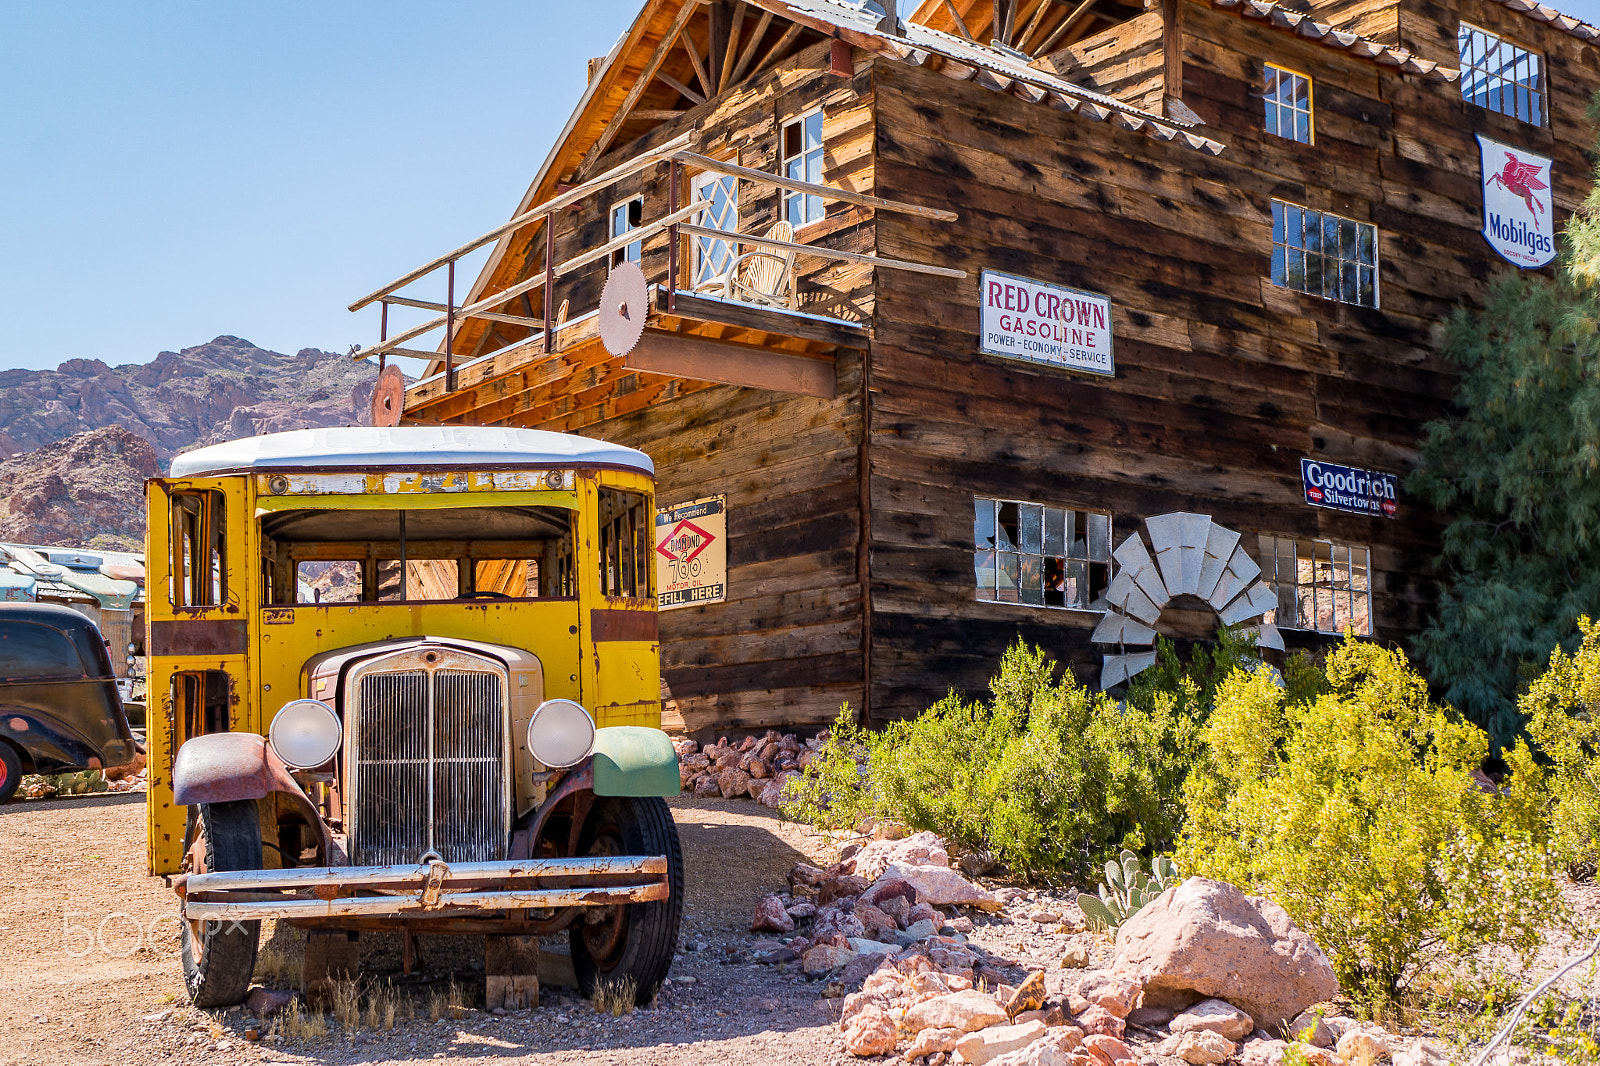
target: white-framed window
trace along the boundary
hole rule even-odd
[[[1461,73],[1460,83],[1463,99],[1492,111],[1512,116],[1534,125],[1544,125],[1545,99],[1542,56],[1517,46],[1488,31],[1461,22],[1457,31]]]
[[[1111,579],[1112,521],[1109,514],[1013,500],[975,497],[974,566],[978,600],[1067,609],[1100,609]]]
[[[1272,204],[1272,242],[1271,280],[1274,284],[1340,302],[1369,307],[1378,307],[1378,272],[1375,226],[1273,199]]]
[[[612,205],[611,214],[610,235],[613,240],[642,225],[643,207],[643,197],[636,196]],[[612,252],[610,264],[614,267],[624,262],[640,263],[642,254],[642,242],[636,241]]]
[[[694,216],[696,225],[735,234],[739,227],[738,200],[738,182],[735,177],[708,172],[695,175],[692,182],[693,202],[704,205]],[[697,290],[711,286],[725,276],[737,254],[736,242],[696,235],[693,245],[692,287]]]
[[[1264,90],[1265,132],[1302,143],[1313,143],[1312,81],[1308,76],[1270,63],[1265,65]]]
[[[822,184],[823,150],[823,113],[819,110],[787,123],[782,128],[782,173],[789,178],[817,184]],[[825,214],[824,201],[820,196],[792,191],[784,191],[784,218],[797,230],[802,226],[822,219]]]
[[[1260,534],[1259,543],[1262,578],[1276,590],[1278,606],[1262,619],[1283,628],[1293,628],[1340,635],[1348,628],[1362,636],[1373,634],[1370,549],[1325,540]]]

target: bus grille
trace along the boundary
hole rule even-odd
[[[503,679],[496,673],[460,670],[407,670],[362,675],[358,681],[352,749],[353,816],[351,820],[351,861],[358,866],[414,863],[429,850],[437,851],[447,862],[498,861],[505,858],[508,831],[504,741]]]

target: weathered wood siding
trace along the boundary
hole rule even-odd
[[[1157,114],[1161,113],[1163,52],[1162,46],[1163,21],[1159,10],[1153,10],[1080,41],[1042,58],[1037,65],[1076,84],[1111,96]]]
[[[1458,304],[1475,302],[1505,265],[1482,240],[1475,130],[1557,153],[1557,205],[1570,210],[1589,182],[1576,157],[1590,137],[1576,99],[1558,96],[1553,134],[1463,104],[1456,84],[1396,71],[1194,2],[1184,10],[1184,100],[1229,149],[1216,159],[887,61],[876,66],[879,195],[919,194],[961,209],[960,222],[935,229],[884,216],[878,223],[879,254],[943,261],[971,272],[964,282],[879,276],[872,373],[872,716],[915,713],[950,689],[980,691],[1005,646],[1019,635],[1039,642],[1093,680],[1100,652],[1087,639],[1099,615],[975,601],[971,504],[975,494],[1113,512],[1118,541],[1150,514],[1197,511],[1248,535],[1260,531],[1371,547],[1377,634],[1401,640],[1418,630],[1435,595],[1429,573],[1441,525],[1422,503],[1402,496],[1398,520],[1369,519],[1311,508],[1301,500],[1300,457],[1403,472],[1412,468],[1420,425],[1445,409],[1454,379],[1436,348],[1435,326]],[[1033,368],[977,353],[978,274],[987,267],[1105,293],[1114,301],[1115,379]],[[1366,309],[1316,298],[1270,284],[1270,204],[1273,197],[1377,224],[1380,250],[1380,308]],[[1315,77],[1316,145],[1297,144],[1262,132],[1262,63],[1271,60]],[[1504,10],[1484,2],[1486,21]]]
[[[727,495],[728,602],[675,609],[660,614],[665,725],[692,733],[830,722],[845,701],[860,706],[863,688],[863,606],[858,576],[862,353],[846,351],[836,357],[836,398],[820,399],[636,373],[596,346],[589,346],[586,366],[559,366],[511,424],[578,432],[639,448],[651,456],[658,469],[658,504],[672,505],[715,494]],[[830,75],[827,45],[800,53],[771,74],[736,87],[595,164],[599,172],[691,125],[702,133],[707,152],[759,170],[778,171],[782,123],[821,106],[824,114],[824,182],[865,192],[874,185],[870,63],[853,79]],[[804,310],[859,321],[871,316],[871,272],[864,267],[801,256],[797,264]],[[666,213],[668,190],[663,177],[619,183],[614,193],[562,218],[557,230],[558,259],[606,243],[610,203],[643,193],[647,220]],[[796,239],[867,253],[873,248],[871,212],[833,203],[825,220],[803,228]],[[776,190],[741,183],[741,230],[761,233],[782,216]],[[585,273],[560,290],[573,316],[593,309],[605,278],[604,267]],[[645,245],[643,267],[652,280],[665,271],[665,236]]]

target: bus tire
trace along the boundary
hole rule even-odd
[[[662,798],[599,797],[585,822],[578,849],[580,855],[666,855],[668,862],[669,897],[664,900],[625,904],[585,910],[569,931],[573,966],[582,993],[591,999],[600,990],[618,991],[631,984],[636,1005],[646,1005],[653,1001],[669,971],[676,949],[683,904],[683,865],[680,841],[670,810]]]
[[[254,973],[260,930],[260,920],[221,919],[182,923],[182,960],[189,996],[196,1006],[204,1008],[226,1007],[242,1002],[248,992]],[[262,844],[256,801],[245,800],[199,805],[196,830],[204,841],[204,868],[205,872],[255,870],[262,867]]]
[[[0,741],[0,803],[8,802],[20,786],[23,776],[23,766],[18,752],[8,743]]]

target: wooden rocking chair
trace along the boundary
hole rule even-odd
[[[794,308],[794,250],[759,249],[737,256],[724,276],[723,295],[728,298],[756,304]],[[786,221],[779,221],[765,235],[776,240],[793,241],[793,227]]]

